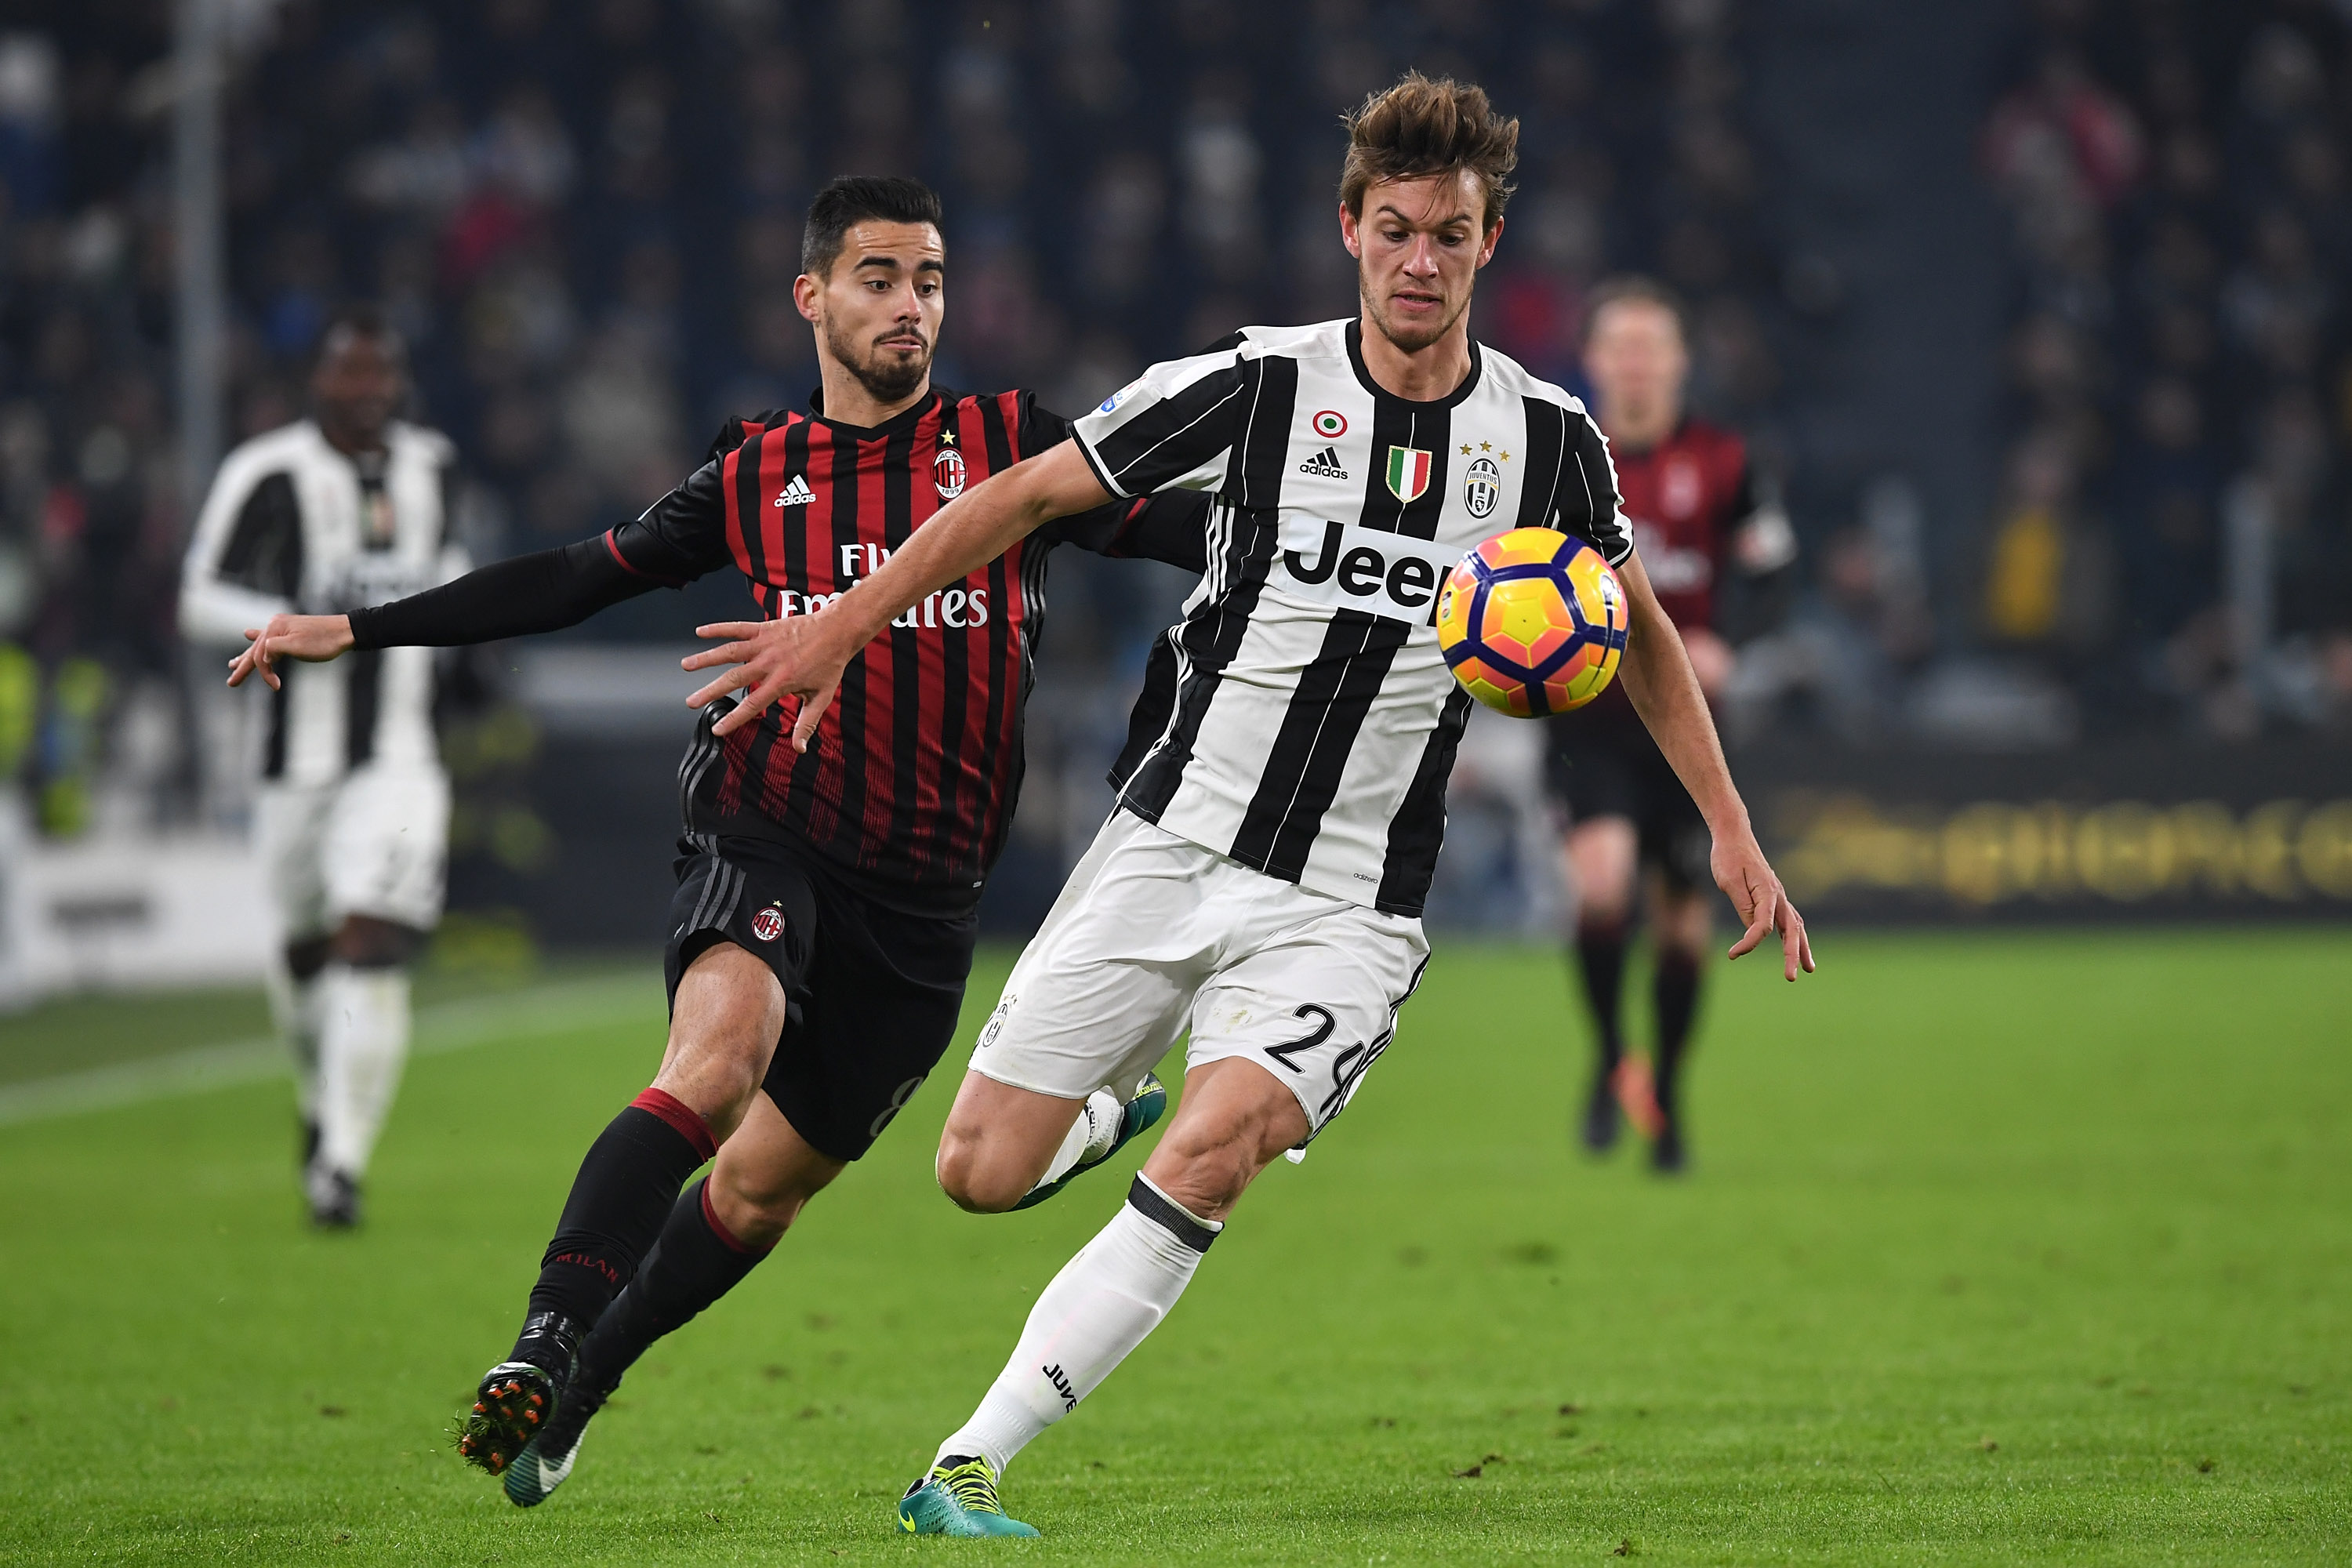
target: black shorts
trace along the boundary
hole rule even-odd
[[[1635,826],[1642,863],[1660,869],[1671,889],[1680,892],[1711,887],[1711,834],[1697,806],[1645,728],[1638,724],[1581,721],[1573,714],[1548,721],[1547,781],[1553,796],[1565,805],[1573,824],[1610,816],[1626,818]]]
[[[769,963],[787,998],[787,1019],[761,1087],[802,1139],[824,1154],[847,1162],[862,1156],[929,1075],[955,1035],[976,937],[976,916],[969,910],[947,916],[909,913],[866,896],[812,855],[764,839],[698,834],[680,839],[665,973],[673,1007],[682,975],[697,956],[719,941],[731,942]]]

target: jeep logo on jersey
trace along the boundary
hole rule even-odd
[[[1480,458],[1469,467],[1464,481],[1464,503],[1471,517],[1483,520],[1496,510],[1501,492],[1501,472],[1496,464],[1489,458]]]
[[[750,923],[753,935],[762,942],[772,942],[778,939],[783,931],[784,921],[779,910],[773,905],[757,910]]]
[[[1421,625],[1433,624],[1437,587],[1462,555],[1460,548],[1388,531],[1286,514],[1278,531],[1283,574],[1272,579],[1272,585],[1311,602]]]
[[[1409,504],[1418,500],[1427,489],[1433,468],[1432,454],[1425,450],[1391,447],[1388,450],[1386,479],[1387,486],[1400,500]]]
[[[961,495],[965,488],[967,477],[966,463],[961,452],[951,447],[945,447],[939,451],[933,465],[935,489],[942,500],[950,500]]]

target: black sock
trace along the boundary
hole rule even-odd
[[[1654,994],[1657,1034],[1654,1076],[1655,1097],[1662,1110],[1672,1121],[1677,1110],[1677,1076],[1684,1058],[1696,1009],[1701,975],[1696,959],[1688,954],[1662,949],[1656,963]]]
[[[1604,1079],[1614,1071],[1622,1057],[1620,1003],[1626,947],[1622,923],[1580,924],[1574,947],[1587,1001],[1595,1021],[1601,1074]]]
[[[583,1386],[608,1394],[654,1341],[679,1328],[740,1282],[773,1247],[755,1248],[729,1233],[710,1207],[705,1179],[677,1196],[654,1250],[635,1277],[613,1302],[581,1349],[580,1379]]]
[[[609,1123],[585,1156],[543,1260],[514,1358],[540,1364],[547,1339],[584,1334],[632,1278],[655,1242],[685,1180],[716,1152],[709,1130],[695,1111],[664,1091],[649,1088]]]

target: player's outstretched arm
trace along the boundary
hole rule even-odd
[[[975,486],[930,518],[875,573],[816,612],[765,622],[719,623],[698,627],[698,636],[722,642],[681,661],[687,670],[733,666],[688,697],[688,704],[698,709],[734,690],[748,694],[711,727],[720,736],[752,722],[769,706],[789,697],[801,700],[791,736],[796,751],[805,751],[850,659],[929,593],[957,583],[1048,521],[1105,505],[1111,498],[1074,442],[1062,443]]]
[[[631,525],[609,534],[491,563],[417,595],[344,615],[272,616],[262,628],[244,631],[250,644],[232,663],[229,685],[237,686],[257,672],[274,689],[280,683],[272,664],[282,658],[321,663],[354,647],[456,647],[542,633],[575,625],[604,607],[665,585],[675,586],[709,564],[660,532],[694,521],[700,474]],[[629,563],[625,549],[666,570],[661,576]]]
[[[1658,601],[1638,555],[1629,557],[1617,571],[1629,595],[1630,634],[1621,674],[1629,696],[1667,759],[1706,819],[1712,835],[1711,870],[1747,926],[1730,951],[1731,958],[1742,957],[1776,931],[1781,939],[1786,979],[1816,968],[1803,921],[1756,840],[1747,809],[1731,780],[1710,711],[1678,633]]]

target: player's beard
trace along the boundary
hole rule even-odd
[[[835,325],[828,323],[826,330],[827,346],[834,358],[852,374],[874,400],[887,405],[906,398],[920,386],[930,370],[934,346],[927,340],[920,355],[909,356],[884,353],[877,342],[856,343]]]
[[[1441,321],[1427,325],[1400,323],[1391,320],[1375,299],[1360,265],[1360,298],[1367,314],[1381,332],[1399,350],[1407,353],[1416,353],[1440,341],[1454,328],[1470,303],[1470,293],[1466,291],[1461,300]]]

